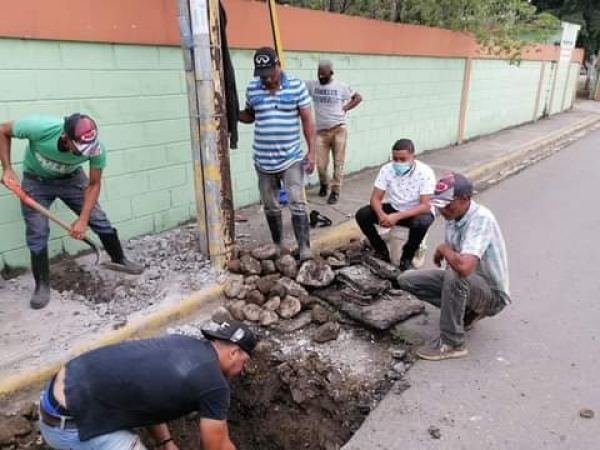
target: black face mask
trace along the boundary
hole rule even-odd
[[[319,81],[321,85],[325,85],[329,83],[331,81],[331,77],[319,77]]]

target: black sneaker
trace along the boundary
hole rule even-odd
[[[332,205],[337,203],[339,200],[339,194],[332,191],[328,199],[328,204]]]
[[[321,197],[323,197],[327,196],[328,190],[328,186],[323,184],[320,187],[319,193],[317,194]]]
[[[399,268],[401,272],[407,271],[410,270],[415,270],[416,268],[413,263],[412,260],[406,260],[402,259],[399,264]]]

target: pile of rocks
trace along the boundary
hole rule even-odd
[[[331,292],[349,302],[358,302],[357,307],[370,306],[391,293],[406,297],[402,299],[403,304],[410,303],[414,310],[410,315],[421,311],[422,307],[418,301],[408,298],[408,294],[392,290],[392,280],[399,274],[398,269],[372,257],[368,249],[359,241],[354,241],[341,248],[321,251],[318,258],[301,263],[274,244],[265,244],[250,250],[242,250],[237,258],[228,263],[227,268],[230,273],[225,282],[224,292],[228,300],[226,308],[234,319],[254,322],[266,327],[279,326],[289,330],[281,321],[295,318],[303,325],[313,322],[321,324],[323,329],[316,336],[324,335],[326,340],[337,337],[339,325],[331,321],[331,315],[323,306],[314,307],[322,302],[346,313],[350,311],[331,301]],[[360,310],[352,318],[361,320]],[[302,311],[312,310],[303,316]],[[368,309],[366,315],[374,315]],[[386,321],[385,327],[394,320]]]

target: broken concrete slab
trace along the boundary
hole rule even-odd
[[[391,288],[391,282],[380,278],[372,272],[372,270],[362,265],[355,265],[339,269],[336,273],[336,279],[353,290],[363,295],[377,295]]]
[[[322,288],[331,284],[335,278],[335,274],[330,266],[322,260],[310,260],[303,263],[298,272],[296,279],[297,282],[302,285],[317,288]]]
[[[359,322],[369,327],[381,330],[386,330],[398,323],[414,315],[419,314],[425,309],[423,303],[410,294],[404,293],[401,295],[387,295],[376,297],[369,305],[361,305],[349,300],[342,291],[331,287],[313,292],[314,295],[328,303]]]

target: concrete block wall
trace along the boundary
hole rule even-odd
[[[524,61],[519,65],[511,64],[507,61],[497,60],[474,60],[472,66],[471,81],[465,128],[465,138],[470,138],[491,133],[501,129],[527,122],[533,119],[540,77],[541,63],[536,61]]]
[[[180,49],[173,47],[124,45],[6,39],[0,39],[0,120],[13,120],[32,114],[46,114],[63,116],[76,111],[86,112],[97,120],[102,138],[108,149],[108,165],[105,171],[100,201],[123,238],[165,230],[191,218],[194,211],[190,160],[189,127],[186,92]],[[27,266],[29,257],[25,247],[24,228],[18,202],[5,188],[0,188],[0,266]],[[51,224],[50,252],[53,257],[64,252],[74,254],[87,247],[65,236],[65,231]],[[12,159],[19,173],[26,142],[13,140]],[[51,208],[70,223],[75,216],[59,201]]]
[[[454,59],[338,54],[314,54],[303,52],[288,52],[286,56],[286,71],[304,81],[316,78],[318,62],[322,59],[328,59],[333,62],[337,79],[347,83],[362,95],[363,101],[358,107],[349,113],[349,136],[346,161],[346,172],[350,173],[381,164],[389,159],[391,147],[395,140],[405,137],[413,139],[418,152],[445,146],[456,142],[465,60]],[[236,207],[259,201],[251,149],[253,126],[240,124],[240,144],[238,149],[231,152],[233,179]],[[242,104],[245,100],[245,87],[252,78],[252,51],[233,51],[233,58],[236,69],[239,97]],[[310,182],[317,182],[314,174]]]
[[[179,47],[6,39],[0,39],[0,120],[16,119],[29,114],[54,114],[62,116],[74,111],[86,112],[97,120],[109,153],[100,202],[124,238],[162,231],[194,217],[195,211],[188,111],[181,53]],[[392,142],[403,137],[414,139],[418,153],[457,142],[465,62],[464,58],[418,57],[299,52],[286,53],[288,71],[303,80],[314,79],[319,59],[333,60],[337,76],[362,94],[364,102],[349,114],[349,139],[346,170],[347,174],[388,161]],[[510,66],[506,61],[474,60],[473,64],[470,101],[467,110],[467,137],[493,132],[532,119],[541,62],[525,61],[519,66]],[[29,265],[19,204],[6,189],[0,188],[0,268]],[[253,127],[241,123],[239,149],[230,151],[235,208],[258,202],[258,195],[251,148]],[[252,77],[252,50],[233,50],[240,101],[244,103],[245,87]],[[67,237],[61,229],[52,225],[49,247],[52,257],[64,252],[75,254],[86,247]],[[25,146],[23,142],[14,141],[13,162],[19,171]],[[70,222],[75,216],[58,201],[52,208]],[[557,93],[570,78],[568,71],[556,83]],[[552,84],[549,62],[546,84]]]

